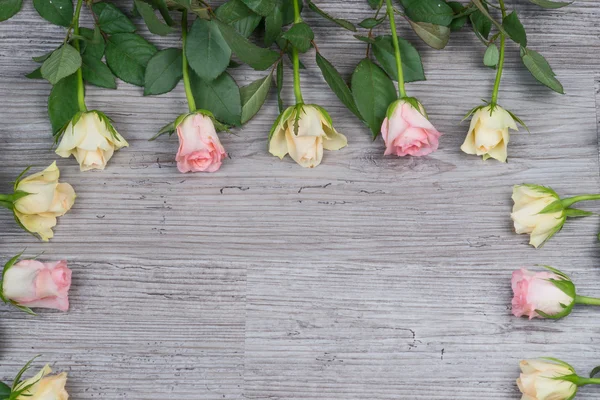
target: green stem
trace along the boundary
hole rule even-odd
[[[583,296],[576,295],[575,302],[577,304],[600,306],[600,299],[591,297]]]
[[[495,106],[497,104],[499,89],[500,86],[505,58],[505,48],[506,38],[504,34],[500,32],[500,51],[499,60],[497,68],[497,72],[493,92],[491,102],[491,106]],[[502,22],[506,16],[506,10],[504,0],[499,0],[499,2],[502,14]]]
[[[293,81],[295,98],[297,103],[304,103],[301,90],[300,81],[300,67],[299,56],[297,48],[293,47],[292,50],[293,72]],[[299,0],[293,0],[294,6],[294,23],[296,24],[302,22],[302,19],[300,13],[300,9]]]
[[[585,201],[600,200],[600,194],[584,194],[586,195],[581,195],[563,199],[561,201],[562,203],[565,208],[569,207],[574,204],[581,201]]]
[[[77,94],[79,110],[82,112],[87,112],[87,107],[85,101],[85,91],[82,72],[82,68],[79,68],[76,73],[77,79]],[[79,21],[81,9],[83,4],[83,0],[78,0],[72,24],[73,26],[73,31],[74,35],[79,35]],[[79,39],[75,39],[73,42],[75,49],[80,53],[80,46]]]
[[[577,384],[577,386],[581,386],[593,384],[596,385],[600,385],[600,378],[590,378],[578,377],[579,378],[576,382],[573,382]]]
[[[187,26],[187,21],[188,15],[187,10],[184,10],[182,14],[182,23],[181,21],[182,29],[182,44],[183,48],[182,55],[182,61],[183,79],[185,91],[189,109],[190,112],[194,112],[197,110],[191,87],[189,73],[189,68],[185,50],[186,46],[187,36],[188,31]]]
[[[394,11],[393,6],[391,0],[386,0],[387,13],[389,18],[392,37],[395,53],[395,58],[397,69],[398,86],[399,92],[399,98],[406,97],[405,83],[404,80],[399,43],[396,28]]]

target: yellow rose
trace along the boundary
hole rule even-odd
[[[313,168],[321,163],[323,155],[323,149],[332,150],[339,150],[347,145],[347,140],[345,136],[337,132],[333,127],[331,119],[327,112],[319,106],[311,105],[296,105],[288,108],[280,115],[272,128],[269,145],[269,152],[281,159],[287,154],[302,167]]]
[[[513,211],[511,215],[514,225],[516,233],[521,234],[525,233],[530,235],[530,244],[535,247],[539,247],[563,227],[566,217],[561,207],[557,212],[543,213],[539,213],[555,201],[560,201],[560,197],[551,189],[536,185],[516,185],[513,189],[513,193],[512,198],[514,202]]]
[[[574,371],[568,364],[561,364],[549,361],[541,360],[524,360],[520,362],[521,374],[516,383],[523,394],[522,400],[567,400],[572,398],[577,392],[577,385],[567,380],[559,379],[563,377],[576,375]]]
[[[492,111],[490,111],[490,106],[479,108],[473,115],[468,134],[461,148],[462,151],[468,154],[474,154],[483,156],[483,159],[493,158],[505,163],[507,159],[507,146],[509,142],[509,129],[518,130],[517,126],[512,116],[506,110],[501,107],[496,105]]]
[[[47,364],[37,375],[32,378],[23,381],[16,386],[15,391],[18,391],[27,388],[15,400],[68,400],[69,396],[65,389],[67,378],[67,374],[63,373],[56,375],[48,376],[52,371],[50,367]]]
[[[16,218],[23,226],[27,230],[40,236],[42,240],[47,241],[54,236],[52,229],[57,223],[57,218],[65,214],[73,206],[76,195],[74,189],[69,183],[58,183],[60,172],[55,162],[43,171],[24,178],[17,183],[15,190],[28,193],[29,194],[15,201],[13,210]]]
[[[64,132],[60,143],[56,151],[59,156],[67,158],[73,155],[80,165],[81,171],[86,171],[92,169],[104,169],[107,163],[112,156],[115,150],[128,146],[128,144],[125,140],[112,126],[106,116],[95,111],[91,111],[82,113],[71,121]]]

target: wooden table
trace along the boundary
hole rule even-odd
[[[512,134],[508,165],[464,155],[459,149],[469,125],[459,123],[464,113],[490,95],[495,71],[482,66],[483,46],[467,30],[454,35],[446,50],[436,52],[417,40],[403,21],[399,30],[421,50],[428,80],[408,85],[409,93],[422,99],[434,124],[444,133],[439,151],[426,158],[384,158],[381,138],[372,143],[366,128],[328,90],[310,52],[303,58],[309,69],[301,73],[305,100],[325,106],[351,145],[342,151],[326,153],[321,167],[304,170],[288,158],[281,162],[266,151],[266,136],[277,113],[274,92],[256,120],[222,140],[230,156],[218,173],[181,175],[174,166],[177,138],[146,141],[164,124],[187,109],[182,86],[164,97],[142,97],[142,89],[120,82],[117,91],[88,87],[88,104],[107,113],[132,146],[115,154],[106,171],[81,173],[74,160],[58,159],[63,180],[72,184],[79,195],[72,211],[61,219],[50,244],[40,242],[17,228],[8,212],[0,214],[0,254],[2,262],[26,248],[30,256],[44,251],[43,260],[67,259],[74,273],[70,313],[43,312],[36,319],[4,306],[0,306],[0,379],[7,381],[34,355],[69,373],[68,389],[73,399],[197,400],[202,399],[517,399],[518,360],[528,357],[555,356],[572,363],[583,376],[599,363],[600,310],[582,307],[560,322],[519,320],[510,315],[510,274],[514,269],[548,263],[569,273],[583,293],[600,297],[599,217],[573,221],[541,251],[527,246],[528,237],[514,234],[509,216],[511,185],[526,182],[550,185],[563,195],[599,191],[598,106],[600,83],[600,7],[595,0],[579,0],[563,10],[545,11],[523,0],[516,1],[532,47],[546,56],[568,93],[561,97],[535,82],[519,61],[517,48],[510,44],[499,102],[525,120],[532,131]],[[0,192],[7,192],[14,177],[29,164],[40,170],[55,160],[46,108],[49,84],[22,76],[36,67],[30,57],[46,53],[64,38],[63,30],[40,20],[28,1],[20,14],[0,27]],[[365,45],[306,10],[305,17],[314,26],[320,50],[347,76],[364,55]],[[320,2],[322,8],[356,23],[372,14],[364,0]],[[159,49],[178,44],[177,34],[162,39],[142,31]],[[265,74],[238,68],[234,77],[243,85]],[[598,398],[598,388],[584,388],[578,399]]]

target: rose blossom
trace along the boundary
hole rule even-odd
[[[199,113],[187,116],[177,127],[177,132],[179,139],[179,149],[176,156],[177,166],[180,172],[184,173],[189,172],[215,172],[221,167],[222,161],[227,155],[217,135],[213,122],[211,118]]]
[[[269,141],[269,153],[282,159],[288,154],[298,164],[306,168],[314,168],[321,163],[324,149],[329,150],[339,150],[347,145],[347,138],[335,130],[329,115],[324,109],[318,106],[301,104],[287,109],[280,115],[272,129],[272,134]]]
[[[434,152],[438,147],[438,141],[441,134],[424,115],[423,107],[419,104],[420,110],[416,109],[412,104],[405,100],[401,99],[391,104],[387,112],[387,116],[382,124],[381,131],[386,147],[384,155],[389,155],[404,156],[408,155],[415,156],[423,156]]]
[[[14,301],[19,305],[31,308],[46,308],[57,309],[66,312],[69,308],[68,292],[71,284],[71,271],[67,266],[67,261],[61,261],[50,263],[45,263],[35,260],[22,260],[5,271],[4,278],[2,282],[2,291],[5,298]]]
[[[507,159],[507,148],[509,140],[509,129],[518,130],[517,126],[512,116],[504,109],[496,104],[491,112],[491,106],[481,107],[474,114],[471,121],[469,130],[461,149],[464,153],[484,156],[483,159],[493,158],[505,163]]]
[[[555,212],[545,213],[541,213],[545,208],[560,200],[559,196],[550,189],[536,185],[516,185],[513,189],[513,193],[512,197],[514,204],[511,216],[514,223],[515,232],[519,234],[526,233],[530,234],[530,244],[536,248],[542,245],[551,237],[562,228],[567,219],[562,208]]]
[[[67,378],[67,373],[63,373],[56,375],[49,375],[52,371],[50,367],[47,364],[37,375],[32,378],[23,381],[16,386],[14,391],[17,392],[26,388],[15,400],[68,400],[69,396],[65,389]]]
[[[523,393],[522,400],[565,400],[572,399],[576,393],[578,388],[577,385],[567,380],[559,379],[565,377],[576,375],[574,371],[567,363],[561,364],[555,362],[543,360],[524,360],[520,362],[520,367],[522,372],[517,380],[518,389]]]
[[[511,283],[514,294],[512,301],[512,312],[516,317],[527,316],[531,319],[544,317],[535,311],[538,310],[550,316],[554,316],[563,312],[569,307],[573,305],[575,299],[556,286],[552,281],[568,281],[568,280],[554,273],[544,271],[535,273],[525,269],[521,269],[513,272]]]
[[[16,191],[20,191],[30,193],[14,202],[14,214],[17,220],[30,232],[39,234],[43,241],[47,241],[54,236],[52,229],[57,223],[57,217],[64,215],[73,206],[76,196],[73,188],[69,183],[58,183],[60,172],[55,162],[43,171],[24,178],[17,183]]]
[[[98,169],[103,170],[115,151],[128,146],[128,144],[122,136],[112,127],[107,117],[95,111],[88,111],[80,114],[75,124],[71,121],[64,132],[60,143],[55,152],[60,156],[67,158],[73,155],[80,165],[80,170],[85,171],[93,169]]]

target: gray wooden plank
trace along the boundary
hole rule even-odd
[[[537,84],[520,65],[516,47],[510,47],[500,103],[523,118],[533,131],[513,134],[508,165],[482,161],[458,151],[468,126],[459,119],[490,92],[494,71],[481,67],[482,48],[468,32],[456,34],[445,51],[428,50],[402,23],[401,33],[414,42],[423,55],[428,81],[408,85],[411,94],[420,98],[443,135],[439,152],[425,159],[384,158],[382,141],[371,142],[366,129],[329,92],[309,52],[304,58],[308,67],[301,75],[306,99],[328,107],[337,128],[349,137],[350,147],[326,154],[320,168],[305,171],[288,159],[280,161],[266,152],[266,136],[277,110],[273,95],[256,119],[234,135],[222,136],[230,157],[217,174],[180,175],[175,168],[176,139],[147,142],[157,129],[186,109],[182,86],[161,97],[143,97],[141,89],[119,82],[118,92],[88,87],[88,104],[109,114],[132,146],[116,154],[106,171],[80,174],[73,160],[58,160],[64,180],[72,183],[79,195],[73,211],[61,219],[51,244],[42,244],[18,230],[7,213],[0,214],[0,258],[5,259],[26,247],[29,254],[44,251],[43,259],[68,258],[75,273],[71,313],[44,313],[36,320],[0,306],[0,379],[7,379],[31,356],[42,352],[45,359],[70,372],[69,391],[73,398],[166,399],[270,398],[275,399],[505,399],[518,397],[514,382],[519,358],[548,355],[565,358],[584,373],[597,363],[595,311],[582,308],[562,322],[516,320],[509,315],[511,270],[524,266],[547,263],[567,270],[586,293],[597,294],[597,218],[573,221],[547,246],[537,252],[526,245],[527,237],[512,234],[509,217],[511,185],[523,182],[546,184],[565,194],[599,191],[597,115],[600,7],[591,1],[578,1],[563,10],[543,11],[531,4],[515,1],[528,28],[530,46],[548,57],[568,93],[560,97]],[[11,180],[27,165],[44,166],[54,160],[45,105],[49,85],[22,77],[36,66],[30,57],[47,52],[63,39],[62,30],[42,22],[28,2],[20,15],[0,27],[0,188],[8,188]],[[315,28],[319,49],[347,78],[364,53],[364,44],[306,11],[306,18]],[[357,23],[371,13],[363,0],[318,2],[326,10]],[[244,68],[233,71],[240,85],[265,74]],[[150,37],[159,48],[179,45],[175,34],[164,38]],[[581,399],[596,398],[593,387],[582,392]],[[20,30],[21,26],[36,26],[33,32]]]

